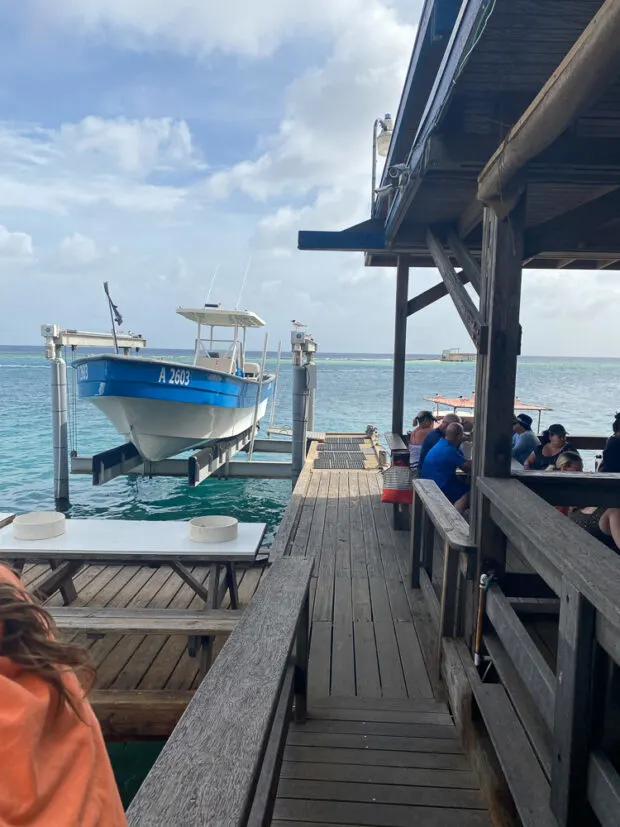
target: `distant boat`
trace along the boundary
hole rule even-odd
[[[477,353],[461,353],[458,348],[451,348],[443,351],[441,355],[441,361],[446,362],[475,362],[477,357]]]
[[[220,305],[206,305],[202,308],[179,308],[176,313],[198,324],[193,365],[147,357],[119,355],[107,355],[87,357],[75,361],[79,396],[89,400],[106,415],[120,434],[133,443],[145,460],[156,461],[171,457],[185,450],[237,435],[253,426],[256,407],[258,421],[265,415],[268,401],[273,392],[275,376],[270,374],[261,375],[260,364],[245,360],[246,329],[261,327],[265,324],[254,312],[222,309]],[[219,326],[233,331],[230,339],[214,339],[214,330]],[[202,330],[205,326],[211,329],[208,338],[202,339]]]

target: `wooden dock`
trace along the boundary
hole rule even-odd
[[[391,507],[381,503],[381,474],[375,470],[318,470],[313,467],[317,449],[313,447],[276,540],[276,550],[286,555],[314,557],[315,565],[311,591],[311,633],[309,675],[309,720],[289,728],[273,822],[274,827],[298,825],[364,825],[368,827],[432,827],[491,825],[489,815],[457,736],[447,705],[435,698],[421,643],[431,626],[422,597],[407,586],[409,566],[408,532],[396,532],[391,525]]]

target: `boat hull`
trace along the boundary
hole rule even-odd
[[[238,435],[252,426],[259,386],[257,381],[198,367],[134,357],[106,356],[76,360],[78,391],[80,398],[88,399],[107,416],[118,432],[133,443],[144,458],[151,461],[162,460],[199,445]],[[267,377],[263,383],[258,409],[258,419],[265,415],[268,401],[273,389],[273,377]]]

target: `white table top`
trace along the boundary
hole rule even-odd
[[[238,523],[238,537],[234,540],[217,543],[197,543],[188,539],[189,523],[184,521],[143,521],[84,519],[66,520],[66,534],[49,540],[29,541],[15,539],[11,524],[0,530],[0,558],[55,558],[64,560],[75,559],[108,561],[163,562],[175,560],[196,564],[203,562],[237,562],[255,558],[260,547],[266,528],[266,523]]]

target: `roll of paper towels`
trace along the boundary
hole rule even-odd
[[[29,541],[44,540],[49,539],[63,535],[66,530],[66,519],[64,514],[57,512],[33,512],[17,516],[12,523],[13,529],[13,534],[16,539]]]

